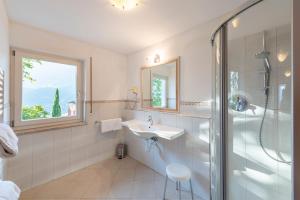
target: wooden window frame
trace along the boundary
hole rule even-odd
[[[84,68],[83,61],[76,59],[68,58],[51,54],[44,53],[27,50],[16,48],[11,48],[11,58],[10,81],[10,94],[11,104],[10,117],[11,125],[18,134],[22,134],[43,131],[54,129],[85,125],[85,111],[84,72]],[[72,117],[65,117],[45,119],[41,119],[25,121],[21,121],[22,94],[22,77],[21,58],[23,57],[27,57],[39,59],[47,61],[65,64],[71,64],[77,66],[77,76],[76,89],[77,95],[76,116]]]

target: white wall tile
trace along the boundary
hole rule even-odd
[[[193,122],[190,117],[182,116],[178,115],[180,116],[177,116],[177,127],[180,128],[184,129],[185,131],[185,133],[189,133],[191,134],[193,130]]]
[[[71,130],[70,128],[68,129],[64,129],[59,132],[54,133],[54,177],[57,178],[62,176],[71,172],[71,164],[70,160],[71,146]]]
[[[87,148],[91,141],[90,142],[90,138],[87,133],[87,128],[86,126],[82,126],[80,127],[76,127],[72,128],[71,133],[71,151],[70,155],[71,170],[72,172],[85,167],[88,165],[87,160],[88,154],[88,150]]]
[[[134,119],[145,120],[145,115],[144,111],[134,111],[133,118]]]
[[[184,164],[192,170],[193,176],[193,181],[195,193],[202,197],[204,199],[209,199],[209,145],[208,141],[210,125],[209,123],[209,119],[203,119],[184,116],[171,113],[160,113],[153,111],[146,111],[142,114],[143,111],[130,111],[130,115],[134,117],[135,116],[140,120],[146,120],[150,114],[155,122],[170,126],[181,128],[185,129],[185,134],[177,139],[170,141],[162,139],[159,139],[158,144],[158,148],[154,147],[150,152],[145,152],[145,147],[144,140],[134,135],[128,130],[126,130],[125,141],[129,147],[129,155],[143,163],[159,173],[165,175],[165,169],[168,164],[175,162]],[[189,186],[185,184],[182,186],[186,187]],[[131,112],[137,112],[134,114]]]
[[[133,119],[134,119],[134,113],[136,113],[132,110],[127,110],[123,109],[122,112],[122,116],[123,120],[127,121]]]
[[[13,181],[18,184],[18,185],[22,190],[27,189],[31,187],[33,182],[33,153],[32,149],[33,145],[32,140],[32,135],[25,135],[23,136],[19,136],[19,152],[17,156],[13,158],[8,159],[7,166],[7,171],[6,178]]]
[[[33,155],[33,169],[32,167],[33,173],[33,185],[38,185],[46,182],[50,180],[54,177],[54,135],[52,131],[48,131],[50,132],[39,133],[35,134],[32,139],[32,144],[34,144],[32,149]]]
[[[161,124],[167,125],[175,127],[177,127],[177,116],[176,114],[166,113],[162,113],[160,117],[161,117]]]
[[[151,115],[154,123],[159,123],[157,124],[161,123],[161,113],[156,111],[151,111],[146,113],[149,113]],[[150,115],[146,116],[147,117]],[[147,119],[146,117],[145,119]]]
[[[88,116],[88,125],[64,129],[50,131],[19,136],[19,154],[14,158],[9,159],[7,163],[7,169],[6,178],[14,181],[24,190],[48,181],[62,176],[100,161],[114,156],[116,146],[121,140],[122,131],[115,133],[101,134],[98,127],[94,124],[95,120],[106,119],[114,117],[121,117],[121,102],[120,105],[112,105],[105,104],[101,108],[97,103],[94,107],[94,113]],[[111,114],[107,111],[111,109]]]

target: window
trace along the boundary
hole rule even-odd
[[[239,73],[235,71],[230,71],[230,89],[231,95],[233,95],[237,93],[239,88]]]
[[[12,98],[14,102],[12,109],[12,125],[17,129],[27,129],[39,127],[52,126],[50,127],[79,123],[83,121],[83,92],[82,62],[76,60],[21,50],[13,50],[12,64],[13,63],[11,76],[12,80]]]
[[[152,83],[152,106],[155,107],[163,107],[161,108],[167,107],[167,93],[168,87],[167,89],[168,83],[168,79],[167,77],[155,74],[153,74]]]

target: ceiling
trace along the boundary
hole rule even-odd
[[[109,0],[6,0],[8,14],[11,20],[74,38],[125,54],[129,54],[161,41],[174,35],[185,31],[195,26],[207,21],[218,17],[238,7],[247,0],[143,0],[141,4],[136,8],[125,12],[112,7]]]

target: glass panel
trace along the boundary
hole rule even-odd
[[[285,200],[292,199],[291,194],[291,155],[292,139],[291,90],[291,4],[290,0],[284,1],[274,0],[276,1],[265,1],[250,9],[228,23],[228,98],[229,102],[228,111],[227,160],[226,175],[227,199],[232,200]]]
[[[76,116],[77,106],[76,98],[77,84],[77,66],[75,65],[64,64],[42,60],[35,59],[28,57],[22,57],[23,78],[22,85],[22,110],[21,117],[22,121],[54,118],[69,117]]]
[[[218,32],[215,38],[213,46],[213,75],[214,75],[213,79],[216,80],[213,84],[213,93],[212,112],[212,116],[214,120],[212,120],[212,133],[214,133],[210,135],[210,144],[211,178],[211,199],[216,200],[220,200],[221,188],[221,159],[220,132],[220,125],[221,121],[220,118],[221,114],[220,107],[220,82],[221,84],[220,75],[221,64],[220,43],[220,32]]]

